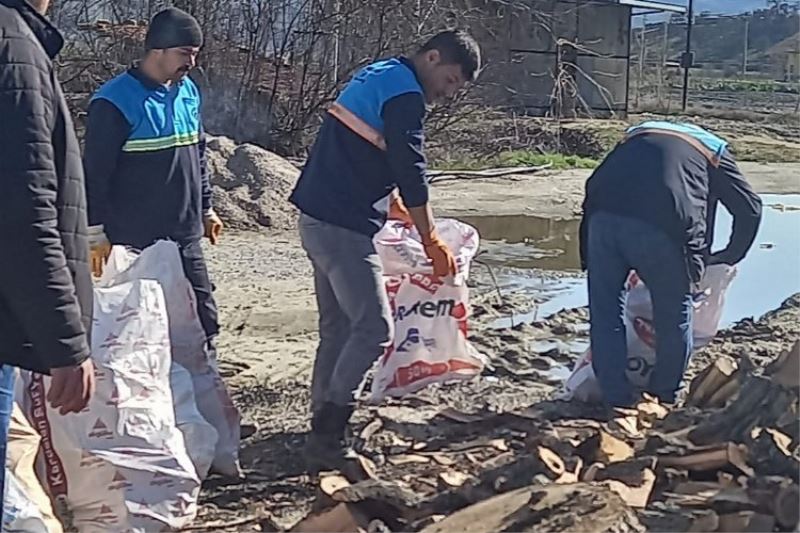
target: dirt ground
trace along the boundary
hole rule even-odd
[[[219,340],[220,367],[242,412],[244,423],[254,425],[257,430],[242,443],[242,464],[246,477],[242,482],[211,477],[205,485],[196,531],[256,531],[290,527],[309,512],[316,494],[315,482],[306,472],[299,454],[308,425],[308,387],[316,340],[316,308],[313,296],[310,266],[294,232],[268,233],[227,233],[218,247],[208,249],[211,274],[215,283],[223,330]],[[541,415],[557,418],[571,407],[548,401],[560,382],[558,370],[571,367],[577,356],[573,341],[587,341],[587,309],[564,310],[548,320],[501,330],[490,328],[491,321],[512,311],[525,312],[532,302],[508,293],[501,305],[486,280],[476,271],[471,341],[493,361],[479,381],[432,387],[401,401],[393,400],[376,407],[360,407],[356,414],[357,430],[378,416],[386,429],[384,438],[404,442],[435,439],[448,431],[430,422],[445,406],[465,411],[505,412],[523,410],[535,404]],[[532,215],[554,218],[572,218],[580,204],[585,170],[492,179],[445,181],[433,187],[433,202],[438,215],[457,216],[489,214]],[[779,353],[800,336],[800,295],[796,295],[779,310],[757,322],[745,321],[725,332],[694,358],[690,375],[720,352],[738,357],[744,351],[758,360]],[[759,193],[800,193],[800,164],[744,164],[742,168]],[[377,461],[379,471],[387,475],[414,477],[414,464],[400,468]]]
[[[590,176],[591,170],[574,169],[566,171],[541,173],[492,179],[459,179],[440,182],[433,187],[433,202],[438,212],[452,217],[482,215],[528,215],[555,218],[571,218],[579,214],[584,191],[585,180]],[[786,194],[800,193],[800,163],[775,163],[771,164],[743,162],[738,166],[758,193]]]

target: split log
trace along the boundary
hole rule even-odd
[[[313,514],[305,518],[289,531],[299,533],[314,533],[318,532],[341,533],[347,533],[366,529],[370,522],[358,511],[354,505],[342,503],[338,505],[320,513]]]
[[[727,467],[734,467],[746,475],[750,476],[754,475],[753,469],[747,463],[748,450],[746,446],[731,443],[699,448],[680,455],[658,455],[659,464],[665,467],[673,467],[684,468],[691,471],[706,471],[717,470]]]
[[[719,525],[717,531],[722,532],[751,533],[761,533],[774,531],[775,523],[775,518],[770,515],[759,514],[751,511],[745,511],[741,512],[719,516]]]
[[[616,531],[622,533],[642,532],[644,528],[636,516],[620,497],[606,487],[579,483],[570,485],[557,485],[525,487],[485,500],[456,512],[439,522],[423,529],[421,533],[480,532],[488,531],[499,532],[529,532],[546,531],[556,533],[571,531]]]
[[[627,442],[612,435],[601,429],[593,436],[587,439],[576,448],[576,453],[588,463],[596,462],[609,463],[624,461],[634,456],[634,449]]]
[[[757,376],[750,376],[743,385],[738,396],[732,403],[722,410],[713,414],[689,433],[689,439],[696,444],[706,444],[729,441],[736,442],[748,442],[753,429],[757,427],[775,427],[777,422],[787,411],[791,411],[797,400],[797,394],[765,377]]]
[[[686,405],[698,407],[710,407],[721,406],[739,390],[740,380],[739,368],[735,360],[727,356],[721,356],[706,368],[692,381],[686,401]]]
[[[765,374],[769,376],[772,381],[788,388],[796,389],[800,388],[800,341],[797,341],[790,350],[784,352],[765,368]]]

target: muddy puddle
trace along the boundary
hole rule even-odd
[[[587,305],[586,282],[579,269],[578,236],[579,220],[521,216],[487,216],[465,217],[464,221],[478,228],[482,238],[482,251],[479,261],[495,269],[501,291],[505,293],[523,293],[538,303],[527,312],[507,317],[496,322],[497,327],[544,319],[563,309]],[[764,206],[763,220],[754,245],[743,262],[738,265],[737,275],[728,291],[726,303],[722,318],[722,326],[729,326],[740,319],[748,317],[758,318],[768,311],[777,307],[790,295],[800,291],[800,195],[762,195]],[[715,252],[727,243],[731,230],[731,216],[720,208],[715,231]]]

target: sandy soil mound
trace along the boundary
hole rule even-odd
[[[214,207],[228,228],[255,230],[265,228],[280,230],[291,229],[296,225],[297,213],[293,206],[287,200],[299,175],[299,170],[287,160],[273,153],[252,144],[237,145],[234,141],[225,137],[209,137],[207,147],[208,162],[213,190]]]

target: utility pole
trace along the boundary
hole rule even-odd
[[[665,78],[666,68],[668,58],[669,42],[669,30],[671,18],[671,13],[668,13],[665,21],[664,22],[664,31],[662,49],[658,77],[659,77],[658,96],[659,106],[663,103],[664,89],[666,86],[666,93],[669,94],[670,90],[669,84]]]
[[[640,43],[638,73],[636,104],[639,108],[641,94],[641,90],[644,80],[644,61],[647,51],[645,30],[647,25],[647,15],[643,15],[642,25],[640,33]]]
[[[742,74],[743,78],[747,76],[748,64],[749,38],[749,28],[750,22],[749,17],[746,13],[744,16],[744,42],[743,59]]]
[[[682,108],[685,113],[688,105],[688,99],[689,81],[690,69],[693,65],[693,58],[691,38],[692,38],[693,21],[694,15],[693,6],[694,0],[689,0],[687,18],[687,23],[686,46],[685,51],[681,59],[681,62],[684,72],[682,102]]]

